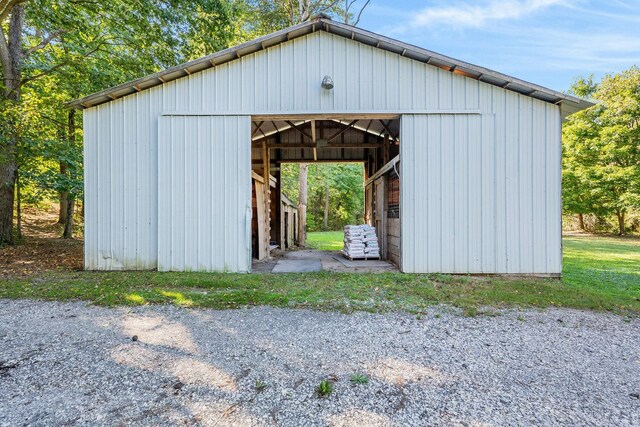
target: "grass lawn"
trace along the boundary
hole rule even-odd
[[[344,236],[343,231],[329,231],[327,232],[311,232],[307,233],[307,239],[306,243],[307,247],[318,250],[326,250],[337,251],[343,249],[343,238]]]
[[[572,237],[564,239],[565,267],[563,280],[549,279],[459,276],[445,275],[411,275],[398,273],[366,274],[347,273],[263,274],[160,273],[156,272],[75,272],[69,271],[41,272],[25,276],[6,276],[0,279],[0,298],[35,298],[49,300],[84,300],[103,305],[137,305],[151,303],[173,303],[181,306],[227,308],[265,304],[283,307],[301,307],[347,311],[358,310],[376,311],[403,310],[419,313],[438,303],[447,304],[460,308],[467,314],[490,313],[493,308],[516,307],[566,307],[640,315],[640,240],[593,237]],[[323,248],[336,248],[336,236],[311,234],[310,239]]]

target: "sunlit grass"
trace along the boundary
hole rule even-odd
[[[515,307],[566,307],[640,315],[640,241],[629,239],[572,237],[564,240],[564,275],[562,280],[533,278],[456,276],[443,274],[419,275],[396,273],[363,274],[355,273],[259,274],[124,272],[50,272],[31,277],[4,278],[0,280],[0,298],[34,298],[46,300],[83,300],[106,306],[153,304],[171,304],[190,307],[231,308],[260,305],[342,311],[348,312],[356,310],[375,311],[402,310],[420,313],[439,303],[461,308],[466,314],[491,313],[494,308]]]
[[[312,249],[321,250],[326,250],[335,251],[343,249],[343,240],[344,236],[343,231],[328,231],[326,232],[308,232],[307,237],[306,246]]]
[[[568,237],[563,240],[563,257],[564,263],[563,282],[573,286],[579,286],[596,287],[603,290],[614,289],[640,291],[640,239],[603,237]]]

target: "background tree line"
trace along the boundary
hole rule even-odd
[[[72,237],[74,216],[82,215],[82,115],[66,107],[65,102],[280,29],[305,20],[318,13],[330,14],[334,19],[356,24],[369,0],[114,0],[107,1],[61,0],[0,0],[0,69],[2,76],[0,91],[0,245],[11,243],[20,232],[20,211],[23,204],[37,205],[49,200],[60,204],[60,222],[64,224],[64,237]],[[617,75],[606,76],[600,83],[588,78],[579,79],[570,89],[574,94],[596,100],[596,106],[570,117],[563,129],[563,204],[565,213],[581,218],[586,229],[592,221],[604,230],[614,226],[619,233],[638,228],[640,205],[640,143],[638,122],[640,118],[640,71],[634,67]],[[360,184],[354,186],[357,166],[351,165],[313,166],[309,191],[309,229],[337,228],[345,222],[358,222],[362,210]],[[297,193],[294,184],[288,195],[295,199]],[[298,190],[306,181],[300,179]],[[352,193],[343,191],[348,185]]]
[[[629,230],[636,231],[640,228],[640,70],[635,66],[618,74],[605,76],[600,82],[594,82],[593,77],[577,79],[569,91],[576,95],[593,100],[597,105],[569,117],[563,128],[563,206],[565,213],[576,216],[579,227],[587,231],[607,231],[616,230],[621,236]]]
[[[346,224],[359,224],[363,222],[364,210],[364,169],[362,164],[344,163],[321,163],[308,165],[307,185],[308,195],[308,205],[306,222],[308,231],[341,230]],[[282,192],[291,200],[297,204],[299,200],[299,164],[281,164],[281,182]]]
[[[0,246],[12,243],[21,232],[21,208],[24,204],[35,205],[54,200],[60,203],[60,222],[64,224],[64,237],[72,237],[75,206],[82,206],[83,189],[82,176],[82,115],[66,107],[65,102],[186,61],[217,51],[305,20],[318,13],[325,13],[345,21],[357,19],[366,0],[333,1],[327,0],[120,0],[98,1],[70,0],[0,0],[0,70],[3,76],[0,91]]]

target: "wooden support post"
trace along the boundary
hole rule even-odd
[[[389,161],[389,152],[391,141],[391,137],[388,133],[385,137],[383,148],[383,165],[387,164]]]
[[[265,140],[262,147],[263,167],[263,171],[264,187],[263,185],[264,198],[263,202],[265,206],[264,217],[264,239],[263,244],[268,257],[270,254],[270,206],[271,202],[270,195],[270,168],[269,149]]]
[[[313,151],[314,161],[317,161],[317,144],[316,131],[316,127],[315,120],[311,120],[311,132],[313,147]]]

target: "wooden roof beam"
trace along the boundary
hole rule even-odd
[[[285,120],[285,122],[299,133],[305,137],[309,139],[315,144],[315,138],[307,133],[298,126],[293,123],[293,122],[289,120]],[[312,120],[312,129],[314,126],[314,120]],[[277,130],[277,128],[274,122],[274,128],[275,126]],[[316,130],[312,130],[313,133]]]
[[[336,133],[327,140],[328,143],[339,137],[353,127],[358,121],[357,119],[352,121],[348,124],[348,125],[341,130]],[[338,123],[342,124],[343,123],[337,122]]]
[[[387,134],[395,140],[399,139],[398,138],[398,136],[393,134],[388,127],[391,121],[390,121],[385,124],[383,120],[379,120],[379,121],[383,128],[387,133]]]
[[[255,136],[260,129],[261,127],[264,123],[264,121],[261,121],[257,123],[256,127],[252,132],[251,137]]]

